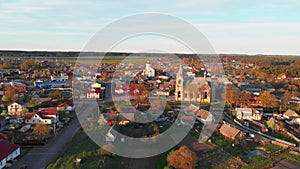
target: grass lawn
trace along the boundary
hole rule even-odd
[[[159,155],[158,154],[157,161],[157,167],[158,169],[162,169],[166,166],[168,166],[167,157],[170,152],[171,151],[166,151],[168,152],[163,153]]]
[[[77,168],[88,169],[100,168],[109,169],[113,168],[120,169],[125,167],[120,164],[125,164],[125,163],[121,157],[117,157],[111,158],[113,157],[104,156],[99,153],[99,148],[101,148],[90,139],[89,138],[82,129],[78,131],[78,132],[65,150],[62,150],[61,154],[57,156],[59,157],[58,158],[56,162],[51,164],[46,168],[49,169],[75,169]],[[76,166],[73,161],[77,158],[81,158],[82,160],[82,164],[78,166]]]
[[[243,168],[247,169],[251,169],[262,168],[269,165],[272,162],[277,159],[282,158],[288,158],[293,160],[300,161],[300,156],[297,156],[289,153],[289,151],[286,152],[279,155],[268,157],[270,158],[265,158],[265,157],[260,155],[258,156],[253,156],[249,158],[249,162],[250,162],[248,166]]]
[[[266,151],[272,153],[278,151],[282,149],[281,147],[273,144],[269,144],[261,147],[267,148],[266,149]]]
[[[212,136],[211,139],[214,144],[218,145],[224,149],[227,152],[236,157],[237,157],[243,154],[248,152],[248,150],[246,150],[240,145],[230,140],[219,134],[215,132]],[[234,147],[233,145],[234,143]]]
[[[213,168],[218,169],[231,168],[230,164],[238,164],[239,166],[243,166],[243,164],[239,163],[235,158],[228,153],[224,151],[219,148],[215,148],[201,155],[197,155],[199,156],[199,160],[198,165],[196,168],[198,169],[207,168]]]
[[[267,135],[278,138],[279,139],[280,139],[290,142],[297,144],[297,142],[293,139],[281,133],[275,132],[268,132]]]

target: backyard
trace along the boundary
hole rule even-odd
[[[76,168],[89,169],[100,168],[100,167],[105,169],[112,168],[116,168],[116,169],[120,168],[120,169],[125,167],[121,164],[125,165],[125,161],[121,157],[115,156],[117,157],[111,157],[102,155],[100,151],[100,147],[96,144],[90,139],[89,138],[82,129],[78,131],[78,132],[74,137],[71,143],[64,149],[58,157],[57,161],[49,165],[48,165],[47,169],[54,169],[58,168],[63,169],[71,169]],[[75,165],[74,161],[77,157],[82,159],[82,163],[79,165]]]

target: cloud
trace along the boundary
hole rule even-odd
[[[276,30],[276,29],[295,30],[299,30],[300,28],[300,23],[241,23],[237,24],[195,24],[195,25],[198,29],[209,30],[231,30],[233,31],[245,29],[251,30],[256,29]]]
[[[33,0],[0,0],[0,32],[1,38],[0,46],[10,47],[6,44],[7,39],[11,41],[11,48],[15,46],[21,47],[17,44],[20,40],[29,42],[23,44],[25,49],[31,43],[30,48],[36,48],[32,45],[47,49],[50,43],[49,37],[55,36],[57,41],[64,39],[63,43],[56,47],[59,49],[69,49],[69,46],[81,46],[74,44],[79,42],[67,40],[68,38],[73,40],[73,37],[80,37],[82,41],[86,41],[97,31],[103,26],[115,20],[129,15],[146,12],[154,12],[170,14],[186,20],[197,27],[210,40],[216,44],[218,50],[225,51],[244,51],[250,49],[254,51],[263,51],[262,48],[270,50],[279,51],[279,48],[295,52],[297,47],[292,47],[300,38],[299,31],[300,29],[299,14],[300,1],[294,0],[267,0],[263,1],[259,0],[196,0],[183,1],[165,0],[164,1],[116,0],[109,1],[105,0],[82,1],[78,0],[51,0],[47,1]],[[146,28],[154,28],[160,26],[159,21],[150,26],[141,25],[132,29],[142,30]],[[164,27],[167,29],[171,29],[179,26],[171,23]],[[125,27],[115,28],[124,31]],[[31,39],[36,39],[37,43],[31,42]]]
[[[88,36],[92,36],[92,34],[91,33],[87,33],[71,32],[57,32],[41,31],[2,31],[1,30],[0,35],[10,36],[14,35],[13,36],[44,36],[83,36],[87,37]]]

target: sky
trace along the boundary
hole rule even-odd
[[[153,0],[149,1],[133,0],[53,0],[49,1],[39,0],[0,0],[0,50],[38,50],[61,51],[81,51],[96,32],[112,22],[124,17],[136,14],[152,12],[166,14],[182,19],[194,25],[206,37],[217,53],[269,54],[285,54],[300,55],[300,12],[300,1],[296,0],[191,0],[184,1],[166,0]],[[147,48],[151,43],[141,39],[128,41],[128,45],[122,45],[116,50],[125,51],[134,51],[136,46]],[[181,48],[176,45],[172,45],[168,40],[153,38],[152,42],[160,42],[160,46],[168,45],[168,50],[176,52],[185,52],[185,49]]]

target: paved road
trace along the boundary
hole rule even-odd
[[[128,158],[128,160],[127,167],[124,169],[153,169],[157,168],[157,158],[155,155],[154,157],[144,158]]]
[[[13,169],[17,169],[23,164],[27,165],[29,169],[39,169],[46,168],[47,165],[53,162],[57,159],[57,157],[64,148],[72,139],[77,132],[80,127],[81,127],[79,122],[76,116],[68,126],[64,126],[66,127],[61,131],[56,138],[43,147],[38,147],[34,148],[26,154],[11,167]],[[78,116],[81,118],[87,118],[85,117],[89,115],[89,113],[82,113]],[[88,112],[92,111],[93,107],[91,106],[86,106],[86,112]]]
[[[34,148],[31,150],[26,154],[11,167],[9,168],[14,169],[19,169],[20,166],[24,164],[28,166],[29,169],[42,169],[47,167],[47,165],[53,162],[57,159],[57,157],[67,144],[68,142],[72,141],[72,139],[77,132],[77,130],[81,127],[76,115],[73,121],[61,131],[56,138],[43,147],[38,147]],[[78,118],[86,118],[93,110],[94,106],[86,106],[86,108],[85,112],[88,112],[86,113],[81,113]],[[106,86],[106,89],[105,100],[107,100],[111,99],[111,85],[109,82]]]
[[[53,141],[48,143],[46,146],[42,147],[38,147],[34,148],[13,165],[12,169],[17,169],[23,164],[27,165],[29,169],[39,169],[46,168],[47,165],[52,162],[56,160],[57,156],[67,143],[71,141],[73,137],[76,133],[80,126],[79,122],[76,117],[70,124],[70,125],[65,128]]]

